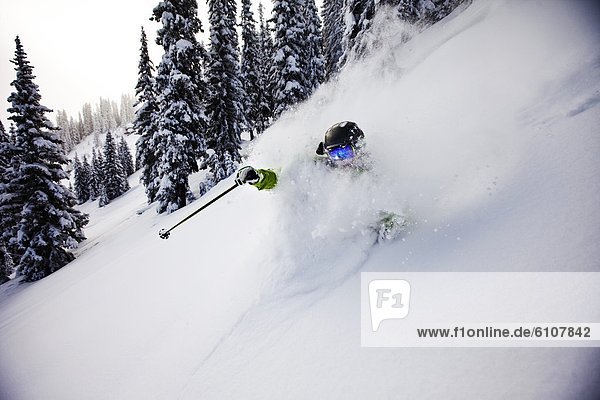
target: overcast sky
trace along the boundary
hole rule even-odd
[[[100,96],[119,101],[122,93],[133,93],[137,79],[137,66],[139,59],[140,27],[144,26],[149,37],[151,56],[157,65],[163,52],[154,43],[155,34],[160,24],[149,20],[153,9],[160,0],[0,0],[0,118],[8,130],[7,110],[10,105],[6,100],[13,88],[9,85],[15,78],[14,65],[8,61],[14,58],[15,45],[14,38],[19,35],[29,60],[33,66],[42,99],[42,104],[55,110],[64,109],[75,118],[84,102],[96,103]],[[206,1],[199,0],[199,12],[206,35],[208,28],[207,8]],[[270,0],[263,0],[265,8],[271,10]],[[53,114],[50,119],[55,122]]]

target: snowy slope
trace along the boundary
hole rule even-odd
[[[157,216],[152,208],[138,215],[146,200],[134,174],[131,191],[101,210],[91,203],[82,206],[92,217],[78,260],[36,284],[4,287],[0,295],[0,399],[176,399],[437,398],[535,399],[591,398],[598,392],[599,352],[594,349],[459,349],[377,349],[360,347],[359,271],[598,271],[600,231],[599,183],[600,69],[599,32],[590,2],[477,1],[401,46],[402,26],[394,25],[377,34],[379,49],[369,59],[345,69],[337,82],[324,86],[294,114],[285,116],[249,148],[249,164],[280,169],[280,186],[268,194],[243,186],[175,231],[169,241],[158,240],[158,229],[170,226],[195,208],[197,204],[167,216]],[[356,120],[366,133],[374,167],[359,177],[311,162],[316,145],[328,126],[342,119]],[[381,209],[409,212],[417,223],[401,241],[375,246],[368,226]],[[232,183],[225,180],[207,196],[206,201]],[[195,189],[201,176],[192,178]]]

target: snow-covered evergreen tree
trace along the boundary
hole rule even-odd
[[[106,190],[106,186],[102,185],[100,189],[100,194],[98,199],[98,203],[99,207],[103,207],[110,203],[110,201],[108,198],[107,192]]]
[[[18,166],[19,153],[14,143],[14,134],[9,136],[5,131],[3,125],[0,120],[0,204],[8,199],[3,199],[3,195],[6,191],[6,185],[12,181],[15,168],[12,166]],[[12,258],[11,254],[16,251],[16,245],[15,241],[16,235],[16,226],[18,219],[18,202],[12,212],[0,213],[0,245],[4,245],[7,249],[6,251],[7,257],[11,258],[10,264],[12,265]],[[9,263],[8,258],[2,263]],[[0,279],[2,274],[0,270]],[[0,264],[0,269],[3,267]]]
[[[121,96],[120,107],[119,111],[121,116],[122,121],[121,126],[124,126],[133,122],[135,118],[135,114],[134,101],[130,94],[122,94]]]
[[[364,36],[371,27],[375,13],[376,5],[375,0],[346,0],[344,6],[344,13],[345,29],[342,42],[343,53],[339,63],[340,67],[344,66],[349,59],[362,56],[365,52]]]
[[[85,169],[76,154],[73,160],[73,189],[79,203],[81,204],[87,201],[91,198],[90,189],[90,182],[89,171]]]
[[[264,18],[264,13],[262,3],[259,3],[258,9],[259,15],[259,30],[258,35],[259,57],[259,85],[262,90],[258,91],[257,106],[258,115],[255,124],[257,133],[262,133],[270,124],[273,117],[274,104],[273,97],[273,83],[271,79],[271,75],[272,61],[274,57],[274,46],[270,30],[267,23]]]
[[[463,3],[471,4],[472,0],[418,0],[417,11],[419,20],[426,25],[434,24],[447,16],[457,7]]]
[[[96,142],[99,140],[99,135],[100,133],[105,131],[105,128],[102,122],[102,119],[99,111],[99,107],[97,106],[93,109],[92,116],[92,132],[94,132],[94,143],[97,147],[100,144]]]
[[[138,65],[138,81],[136,87],[136,95],[137,101],[135,105],[137,108],[133,125],[135,130],[140,137],[136,143],[136,167],[142,169],[140,177],[140,182],[144,185],[149,204],[154,201],[159,184],[157,166],[157,159],[152,138],[157,129],[156,122],[158,106],[153,75],[154,67],[148,53],[147,38],[144,30],[142,27],[141,34],[140,61]]]
[[[85,138],[86,136],[85,129],[81,112],[78,115],[77,129],[79,133],[79,142]]]
[[[11,255],[3,239],[0,237],[0,284],[7,282],[12,274],[14,270],[14,263]]]
[[[324,81],[325,75],[325,62],[323,56],[323,42],[321,28],[321,22],[315,2],[315,0],[305,0],[305,10],[304,8],[305,17],[306,31],[305,35],[307,43],[307,80],[309,91],[309,95]]]
[[[254,134],[258,131],[257,126],[257,121],[260,117],[260,101],[261,94],[264,90],[264,82],[261,81],[260,48],[259,39],[256,30],[256,22],[252,13],[250,0],[242,0],[241,21],[242,44],[241,63],[241,79],[246,96],[244,105],[247,127],[250,134],[250,139],[254,140]]]
[[[6,174],[6,169],[10,166],[12,159],[14,151],[14,145],[11,140],[9,136],[6,132],[4,126],[0,120],[0,184],[5,183],[9,183]]]
[[[96,200],[99,195],[99,191],[98,186],[99,186],[94,169],[88,160],[87,155],[84,155],[81,165],[85,177],[86,177],[89,194],[89,200]]]
[[[110,130],[114,130],[118,126],[117,121],[117,115],[115,115],[115,109],[113,106],[113,102],[109,99],[100,97],[99,102],[99,108],[98,110],[100,115],[102,126],[101,133]]]
[[[323,5],[322,14],[323,28],[322,32],[323,36],[323,53],[325,60],[325,73],[327,80],[338,71],[338,64],[343,53],[342,40],[344,31],[343,8],[344,0],[324,0]]]
[[[420,18],[420,3],[424,2],[421,0],[388,0],[386,4],[392,5],[397,8],[398,17],[403,21],[413,24],[417,22]],[[428,5],[434,6],[432,0],[427,0]]]
[[[153,19],[161,23],[162,27],[157,31],[157,44],[161,45],[165,51],[157,70],[156,85],[158,96],[158,111],[157,126],[153,144],[157,161],[156,177],[160,184],[155,198],[159,203],[156,210],[160,213],[174,211],[186,205],[191,196],[188,180],[188,176],[198,170],[197,158],[206,159],[206,142],[203,134],[207,125],[202,96],[206,95],[206,89],[203,85],[202,72],[204,49],[196,40],[196,34],[202,30],[201,23],[198,17],[198,8],[196,0],[163,0],[153,9]]]
[[[112,111],[113,118],[116,124],[116,126],[114,127],[122,126],[123,121],[121,116],[119,107],[116,102],[112,101],[110,103]]]
[[[16,273],[27,281],[34,281],[42,278],[59,269],[75,258],[67,249],[75,247],[84,237],[82,228],[87,222],[88,216],[74,209],[75,197],[68,189],[61,185],[60,181],[68,177],[62,166],[68,164],[60,140],[45,114],[52,111],[40,104],[41,97],[38,86],[34,82],[33,68],[30,64],[19,38],[17,36],[15,57],[11,62],[15,64],[16,78],[11,84],[14,88],[8,100],[12,105],[8,110],[11,114],[9,118],[15,123],[15,146],[19,151],[18,165],[11,165],[12,180],[6,186],[0,198],[0,214],[11,213],[18,215],[15,240],[20,256]]]
[[[133,159],[128,145],[123,136],[122,135],[118,148],[118,153],[123,170],[126,177],[132,175],[135,171]]]
[[[259,20],[259,29],[258,33],[260,46],[261,50],[261,56],[264,56],[266,65],[270,66],[272,62],[273,58],[275,54],[275,50],[273,38],[273,30],[270,25],[271,20],[265,19],[264,12],[264,8],[261,2],[258,6]]]
[[[96,152],[96,148],[92,148],[92,152],[91,169],[92,173],[91,175],[92,177],[90,185],[90,189],[93,199],[100,198],[102,193],[104,178],[104,160],[101,151]]]
[[[56,114],[56,125],[58,129],[58,134],[63,144],[63,148],[67,152],[74,148],[76,141],[71,130],[71,126],[69,123],[69,118],[65,110],[59,110]]]
[[[87,103],[85,103],[82,109],[83,120],[84,128],[84,132],[86,136],[92,133],[94,129],[92,108],[91,104]]]
[[[70,134],[71,144],[74,147],[76,143],[80,143],[80,138],[79,133],[77,129],[77,124],[75,120],[72,116],[69,116],[69,130]]]
[[[369,46],[368,33],[371,28],[375,14],[382,6],[387,6],[397,10],[397,15],[399,19],[423,29],[445,17],[463,2],[472,2],[470,0],[347,0],[344,4],[344,12],[345,30],[342,43],[343,53],[340,59],[340,66],[342,66],[350,59],[366,55]],[[411,36],[405,35],[402,40],[408,40]]]
[[[104,170],[103,168],[104,176],[104,186],[106,194],[106,197],[109,202],[119,196],[126,192],[129,188],[127,177],[122,166],[118,151],[111,132],[107,132],[104,148]]]
[[[209,62],[207,75],[210,92],[206,107],[209,120],[207,133],[216,155],[212,158],[213,162],[209,164],[217,182],[232,174],[235,170],[235,163],[240,162],[241,134],[246,126],[243,107],[244,91],[239,78],[240,74],[237,33],[235,28],[236,22],[235,12],[236,12],[235,0],[208,0],[209,7],[210,41]]]
[[[307,77],[308,73],[308,46],[306,35],[306,27],[304,15],[304,0],[275,0],[273,7],[273,20],[275,27],[274,47],[276,52],[273,61],[273,84],[275,109],[273,113],[276,117],[299,102],[305,100],[311,92],[310,84]]]
[[[98,152],[94,147],[92,155],[92,169],[96,178],[97,185],[95,190],[99,201],[99,206],[103,207],[111,201],[108,198],[105,184],[106,180],[105,162],[103,154],[103,151],[99,149]]]
[[[11,163],[11,150],[12,144],[1,120],[0,121],[0,198],[4,190],[4,184],[10,182],[10,178],[7,175],[7,170]],[[11,254],[9,252],[4,240],[2,233],[0,233],[0,284],[1,284],[9,280],[9,276],[12,274],[14,267]],[[0,232],[5,232],[2,225],[4,218],[0,217]]]

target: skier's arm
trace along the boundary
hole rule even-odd
[[[247,166],[240,169],[237,173],[236,177],[236,181],[239,185],[246,184],[250,184],[254,186],[259,190],[267,190],[271,189],[275,187],[277,183],[277,174],[273,170],[267,169],[256,169],[250,166]]]
[[[276,172],[270,169],[258,169],[258,172],[261,178],[258,182],[253,184],[258,190],[269,190],[274,188],[277,184],[278,180]]]

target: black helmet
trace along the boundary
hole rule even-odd
[[[324,142],[324,146],[326,149],[347,144],[355,144],[360,139],[364,138],[364,133],[355,122],[347,121],[338,123],[329,128],[325,134]]]
[[[325,134],[324,141],[320,143],[316,153],[323,156],[324,151],[332,148],[349,144],[355,146],[359,140],[364,139],[364,133],[355,122],[348,121],[344,121],[333,125],[329,128]]]

